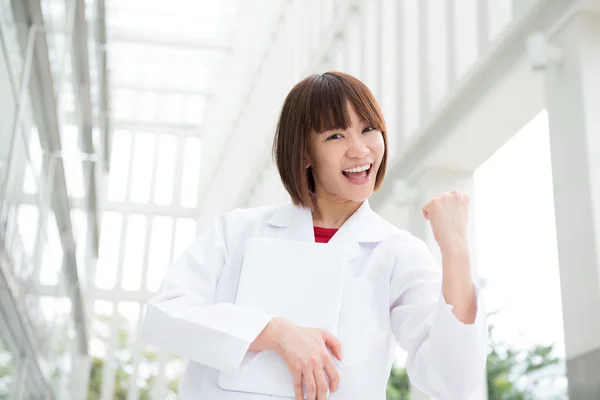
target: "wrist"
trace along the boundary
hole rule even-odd
[[[469,251],[468,242],[465,240],[458,240],[456,241],[445,243],[439,246],[442,257],[447,256],[445,257],[469,256]]]
[[[277,346],[276,338],[279,336],[277,334],[279,321],[277,317],[273,317],[267,324],[255,339],[249,346],[249,351],[253,351],[258,352],[265,350],[274,350]]]

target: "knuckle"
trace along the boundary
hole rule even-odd
[[[303,368],[302,364],[299,362],[297,362],[291,365],[292,372],[298,372],[302,370]]]
[[[321,359],[320,355],[317,354],[310,357],[310,365],[314,367],[318,367],[321,363]]]

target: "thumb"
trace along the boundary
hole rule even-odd
[[[329,332],[324,330],[322,333],[325,343],[326,347],[328,347],[336,358],[340,361],[342,360],[341,342]]]

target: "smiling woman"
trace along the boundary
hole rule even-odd
[[[274,138],[273,153],[283,184],[294,204],[235,210],[218,217],[211,230],[197,239],[175,262],[166,275],[158,295],[149,301],[141,335],[150,343],[190,360],[181,384],[180,399],[266,400],[280,396],[302,400],[342,399],[346,400],[383,399],[397,344],[408,353],[407,371],[414,385],[437,399],[467,399],[482,380],[486,356],[487,323],[483,305],[471,277],[466,236],[468,198],[456,191],[438,196],[423,207],[423,217],[429,220],[444,257],[440,269],[423,241],[383,220],[369,206],[368,199],[382,184],[387,162],[387,141],[385,120],[372,93],[361,81],[347,74],[332,72],[307,77],[292,88],[284,102]],[[247,244],[256,242],[249,239],[269,239],[269,249],[300,263],[276,262],[271,276],[264,271],[246,298],[270,296],[273,307],[237,303],[238,283],[249,265],[244,262]],[[307,314],[309,299],[332,307],[336,301],[337,316],[327,318],[329,327],[335,327],[335,336],[321,324],[290,317],[282,304],[293,304]],[[328,278],[323,271],[332,265],[320,257],[302,262],[305,252],[328,250],[340,251],[334,255],[343,267],[343,278]],[[255,375],[264,354],[273,355],[277,365],[269,363],[273,376]],[[302,254],[283,253],[277,246],[287,242],[303,242]],[[342,295],[332,294],[328,301],[315,296],[322,295],[341,287]],[[304,277],[291,282],[287,276]],[[261,266],[273,261],[259,260]],[[323,267],[313,265],[322,259]]]

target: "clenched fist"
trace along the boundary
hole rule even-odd
[[[439,246],[442,251],[465,247],[467,243],[467,232],[468,216],[469,198],[465,193],[455,190],[451,192],[446,192],[434,198],[422,207],[422,211],[425,218],[430,221],[434,237]]]

